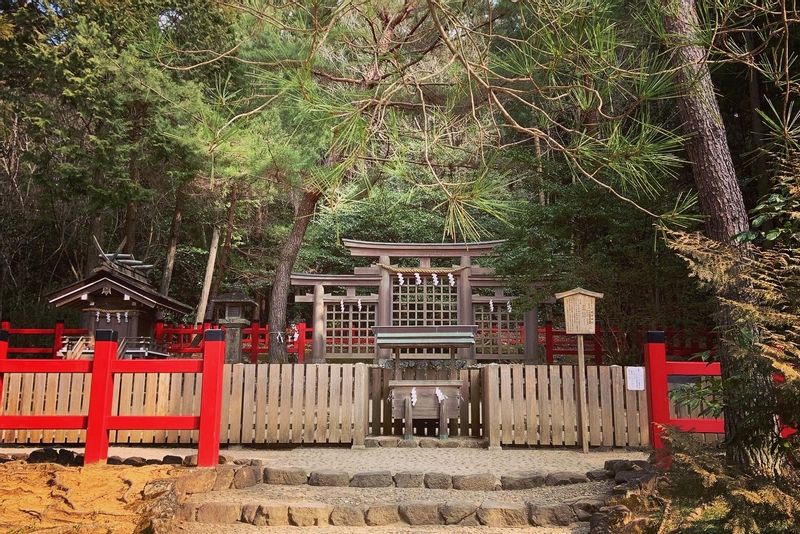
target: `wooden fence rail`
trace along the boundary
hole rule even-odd
[[[398,422],[391,420],[388,384],[394,371],[360,363],[300,365],[292,364],[228,364],[223,367],[221,444],[363,444],[365,436],[399,434]],[[493,364],[488,366],[460,370],[462,402],[459,417],[450,421],[450,436],[489,437],[492,445],[579,446],[577,425],[576,366]],[[587,386],[590,446],[649,446],[647,392],[627,390],[623,367],[587,366]],[[184,373],[126,374],[116,376],[113,393],[112,415],[186,415],[198,412],[203,375]],[[48,414],[85,415],[91,383],[90,375],[68,373],[54,374],[6,374],[5,394],[0,400],[0,413],[11,415]],[[119,444],[197,444],[197,430],[112,430],[109,441]],[[58,444],[83,442],[83,430],[0,430],[0,443]],[[448,369],[409,369],[404,369],[403,379],[447,379]],[[418,421],[415,428],[416,435],[437,435],[437,422]]]

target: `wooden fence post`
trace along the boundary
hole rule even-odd
[[[106,460],[108,454],[109,438],[108,419],[111,415],[111,408],[114,382],[111,367],[117,352],[117,332],[110,330],[98,330],[95,334],[95,350],[91,373],[92,379],[89,400],[86,435],[85,452],[85,464],[88,465]]]
[[[653,449],[660,450],[664,448],[662,437],[662,426],[668,423],[670,419],[669,391],[668,386],[666,363],[666,354],[665,333],[661,331],[648,331],[644,351],[644,356],[647,373],[648,401]]]
[[[368,425],[368,413],[369,392],[368,369],[364,363],[355,363],[355,370],[354,393],[354,428],[352,449],[363,449],[365,446],[365,441]]]
[[[545,324],[545,342],[546,360],[547,364],[553,364],[554,358],[553,349],[554,351],[554,345],[553,326],[552,321],[547,321]]]
[[[215,467],[219,461],[219,451],[221,418],[223,367],[225,356],[225,347],[224,334],[222,330],[211,329],[204,332],[203,363],[198,448],[198,467]]]
[[[483,381],[483,410],[484,438],[488,437],[489,443],[489,449],[500,449],[500,420],[499,377],[499,368],[498,364],[490,364],[481,369]]]

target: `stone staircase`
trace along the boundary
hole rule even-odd
[[[226,525],[247,524],[262,527],[296,526],[301,527],[345,526],[356,527],[458,525],[465,527],[499,527],[568,526],[588,522],[594,514],[602,513],[612,497],[654,483],[655,476],[645,461],[608,460],[604,469],[582,473],[560,472],[549,473],[523,472],[498,476],[491,473],[460,474],[450,475],[443,467],[442,472],[406,472],[372,471],[353,474],[334,470],[319,470],[309,473],[299,468],[263,467],[260,460],[237,460],[235,465],[221,465],[216,468],[188,470],[175,481],[177,507],[173,521],[186,525],[198,523]]]

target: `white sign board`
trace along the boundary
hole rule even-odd
[[[627,390],[636,391],[645,391],[645,367],[626,367],[626,386]]]

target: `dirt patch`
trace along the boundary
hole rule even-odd
[[[153,466],[137,467],[100,465],[87,467],[66,467],[55,464],[29,464],[22,462],[11,462],[0,465],[0,531],[18,534],[31,532],[74,533],[86,534],[103,533],[133,533],[142,519],[141,506],[141,492],[146,483],[155,479],[170,477],[177,468],[166,466]]]

